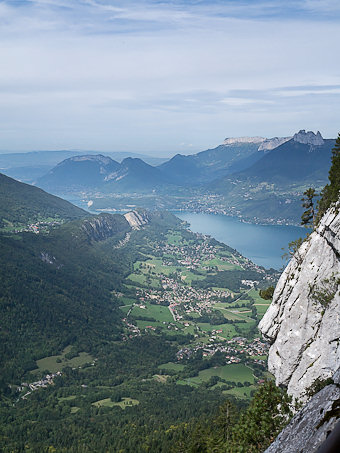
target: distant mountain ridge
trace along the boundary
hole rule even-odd
[[[53,151],[37,151],[5,153],[0,152],[0,171],[6,175],[27,183],[33,183],[39,178],[43,176],[61,161],[74,156],[90,155],[103,154],[97,151],[61,150]],[[168,159],[130,152],[105,152],[104,154],[110,158],[119,162],[128,157],[138,158],[142,159],[147,163],[151,165],[159,165]]]
[[[319,179],[326,183],[328,171],[330,164],[331,151],[336,140],[330,139],[323,139],[320,133],[315,134],[311,131],[307,132],[301,130],[291,139],[278,146],[265,155],[258,161],[248,168],[233,175],[230,179],[232,180],[236,179],[257,178],[258,181],[273,181],[286,182],[307,180],[311,183],[315,182]],[[214,187],[220,187],[227,178],[224,178],[213,183]]]
[[[259,160],[245,170],[220,178],[207,185],[207,189],[224,197],[226,206],[235,206],[235,214],[248,218],[256,218],[260,221],[268,221],[279,218],[284,222],[299,222],[301,214],[301,198],[304,190],[308,187],[313,187],[320,191],[327,182],[328,171],[330,166],[331,152],[335,143],[335,139],[323,139],[319,131],[316,135],[310,131],[301,130],[289,140],[267,153]]]
[[[104,192],[115,191],[131,192],[138,191],[146,191],[153,190],[171,181],[164,177],[158,168],[152,166],[146,163],[142,159],[129,157],[119,163],[107,156],[99,155],[83,155],[69,158],[64,160],[42,177],[37,180],[37,185],[52,192],[63,193],[74,190],[88,190],[99,189]]]
[[[186,156],[178,154],[168,161],[162,164],[158,167],[165,175],[179,184],[186,185],[205,183],[226,175],[245,169],[263,157],[265,153],[291,139],[291,137],[276,137],[269,139],[262,137],[240,137],[236,138],[226,138],[223,143],[215,148],[206,150],[193,155]]]

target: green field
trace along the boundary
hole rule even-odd
[[[187,243],[179,232],[172,232],[167,234],[167,242],[172,245],[183,245]]]
[[[221,367],[211,368],[203,370],[199,372],[198,376],[193,377],[177,381],[178,384],[186,384],[196,386],[204,382],[208,382],[212,376],[217,376],[227,381],[238,382],[242,383],[246,382],[254,383],[254,377],[251,369],[242,364],[229,364]]]
[[[191,286],[192,282],[192,281],[203,280],[206,278],[205,275],[201,275],[192,273],[190,270],[186,270],[186,269],[182,271],[181,274],[182,281]]]
[[[259,291],[252,289],[249,293],[249,295],[253,298],[254,302],[254,305],[256,308],[258,316],[261,319],[264,315],[268,308],[271,303],[271,300],[266,300],[262,298],[259,294]]]
[[[234,326],[231,324],[212,325],[208,323],[197,323],[197,325],[202,331],[207,332],[211,332],[214,330],[222,330],[222,332],[220,333],[215,334],[226,339],[230,339],[235,336],[237,336],[237,334]]]
[[[46,357],[42,359],[36,361],[38,369],[34,370],[33,369],[33,373],[41,372],[46,370],[52,373],[54,373],[58,371],[62,371],[64,367],[68,366],[72,368],[82,367],[86,363],[93,362],[94,358],[86,352],[82,352],[77,356],[71,359],[64,358],[66,354],[71,351],[71,346],[67,346],[64,350],[61,355],[52,356]]]
[[[111,408],[116,406],[119,407],[124,410],[128,407],[134,406],[139,404],[138,400],[126,397],[127,398],[122,398],[122,401],[118,402],[113,402],[110,398],[106,398],[95,402],[91,404],[96,407],[109,407]]]
[[[221,260],[220,258],[215,258],[208,261],[202,261],[202,265],[205,266],[215,266],[219,269],[217,270],[240,270],[242,269],[241,266]]]
[[[160,288],[160,283],[159,278],[142,273],[141,274],[133,273],[128,276],[128,280],[129,280],[138,284],[154,288]]]
[[[164,266],[162,263],[162,259],[152,258],[152,259],[145,261],[137,261],[134,265],[134,270],[138,270],[142,272],[146,275],[152,275],[153,273],[158,275],[162,274],[164,275],[168,275],[176,271],[177,266]]]
[[[131,312],[131,316],[141,316],[154,318],[157,321],[162,322],[160,323],[167,322],[172,322],[173,318],[170,312],[168,307],[160,305],[155,305],[148,303],[143,304],[134,306]],[[139,307],[143,305],[147,308],[144,309]]]
[[[61,402],[66,401],[71,401],[77,398],[77,396],[75,395],[71,395],[71,396],[64,397],[60,397],[57,399]]]
[[[177,371],[181,371],[186,367],[182,364],[178,363],[168,362],[169,363],[162,364],[158,366],[158,368],[164,370]]]
[[[217,303],[213,308],[220,310],[226,319],[231,320],[244,320],[247,322],[251,321],[250,320],[248,316],[252,314],[247,307],[242,308],[238,309],[239,308],[233,308],[232,310],[220,307],[216,307]],[[233,311],[240,311],[240,313],[236,313]],[[242,310],[245,310],[245,313],[241,313]],[[221,305],[223,304],[218,304]]]
[[[223,391],[224,394],[233,396],[237,398],[244,399],[250,399],[251,397],[251,392],[256,390],[258,388],[254,385],[252,385],[248,387],[233,387],[235,388],[229,390]]]

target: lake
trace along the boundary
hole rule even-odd
[[[188,222],[192,231],[207,234],[235,249],[255,263],[266,268],[270,268],[281,269],[288,262],[280,257],[288,250],[288,243],[300,237],[306,237],[306,229],[302,227],[270,225],[262,225],[245,223],[236,218],[223,215],[183,212],[173,212],[177,217]]]

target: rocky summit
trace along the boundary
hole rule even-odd
[[[324,140],[319,131],[318,131],[316,135],[314,132],[310,131],[306,132],[305,130],[300,130],[299,132],[294,135],[293,140],[299,143],[311,145],[320,146],[324,144]]]

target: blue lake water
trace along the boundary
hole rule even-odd
[[[288,263],[281,258],[283,254],[288,248],[288,243],[300,237],[306,237],[306,229],[302,227],[288,226],[263,225],[244,223],[236,218],[223,215],[183,212],[175,212],[174,214],[181,219],[188,222],[192,231],[210,235],[219,241],[224,243],[235,249],[255,263],[266,268],[271,268],[280,269]]]

